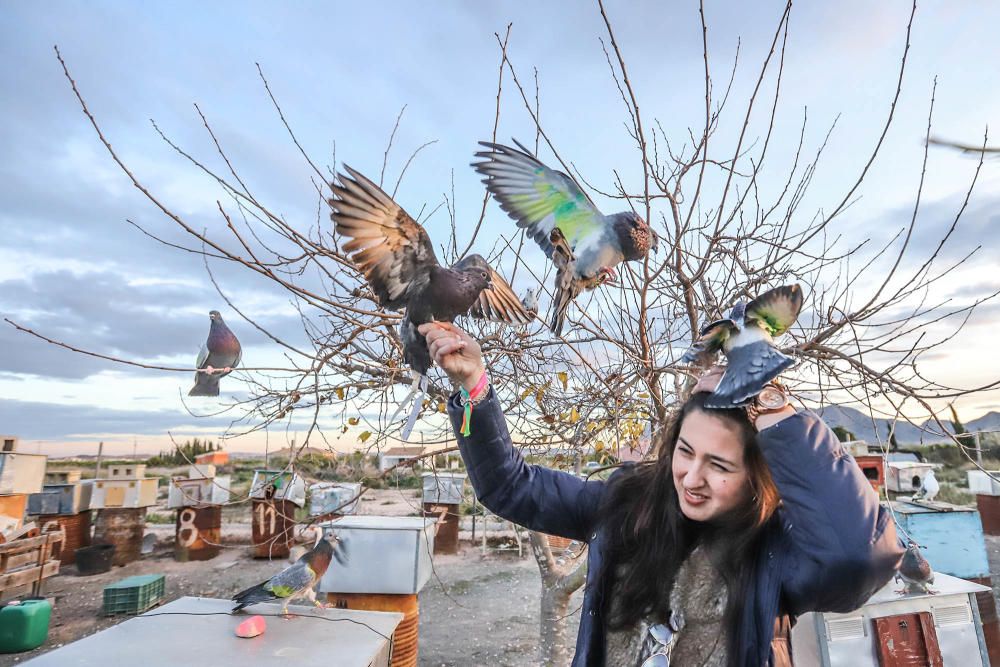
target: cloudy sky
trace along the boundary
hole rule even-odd
[[[181,241],[182,233],[137,192],[105,151],[77,105],[52,49],[57,44],[103,130],[134,173],[171,207],[199,228],[218,229],[217,188],[162,142],[149,119],[180,144],[211,161],[213,149],[192,103],[198,103],[257,195],[287,219],[308,227],[317,217],[310,170],[291,144],[262,87],[254,63],[260,63],[304,147],[322,164],[331,164],[332,152],[358,169],[377,173],[394,119],[407,105],[387,171],[393,182],[410,151],[433,139],[408,172],[398,198],[411,211],[438,206],[453,177],[459,221],[476,220],[483,190],[468,165],[476,141],[488,137],[493,124],[499,54],[494,35],[512,24],[509,55],[525,81],[538,69],[543,123],[559,150],[593,181],[610,188],[613,168],[634,184],[641,175],[623,124],[623,109],[598,40],[604,30],[596,5],[585,2],[493,3],[247,3],[6,2],[0,8],[0,115],[0,314],[79,347],[141,361],[189,367],[205,335],[208,309],[222,309],[256,365],[274,357],[265,340],[222,305],[199,257],[160,246],[127,223],[128,218],[166,240]],[[21,435],[27,450],[57,453],[93,450],[100,439],[119,452],[163,447],[165,434],[218,436],[229,419],[194,416],[181,404],[190,376],[118,366],[46,345],[0,325],[0,431]],[[807,107],[812,146],[840,115],[811,196],[830,206],[854,179],[879,131],[894,89],[909,4],[852,2],[807,4],[793,9],[775,151],[792,151]],[[935,134],[978,142],[987,124],[1000,124],[1000,43],[995,38],[1000,5],[980,2],[920,7],[914,27],[910,62],[894,126],[858,200],[840,224],[849,240],[883,239],[908,222],[917,182],[932,82],[938,76]],[[696,2],[608,2],[643,112],[679,141],[701,120],[703,62]],[[986,164],[962,225],[944,252],[955,258],[982,244],[982,250],[939,288],[937,296],[961,302],[999,288],[1000,161]],[[741,60],[733,99],[746,100],[782,9],[779,3],[708,2],[709,48],[715,71],[726,72],[740,42]],[[960,387],[987,384],[1000,375],[990,336],[1000,315],[994,303],[975,315],[962,338],[922,369],[929,375]],[[932,246],[954,216],[975,165],[969,158],[939,150],[932,152],[913,256]],[[299,325],[288,299],[240,272],[214,267],[221,286],[238,305],[270,328],[295,336]],[[507,89],[499,136],[532,137],[530,120]],[[1000,406],[1000,392],[971,396],[959,404],[967,420]],[[283,445],[291,434],[284,431],[230,442],[233,451]],[[505,230],[510,221],[492,204],[486,220]],[[432,235],[448,228],[442,211],[427,222]],[[239,382],[231,378],[223,387],[239,392]]]

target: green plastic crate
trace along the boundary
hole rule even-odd
[[[122,614],[133,615],[139,614],[149,609],[157,604],[163,599],[165,590],[165,575],[145,575],[133,576],[107,586],[103,590],[103,613],[107,616]]]

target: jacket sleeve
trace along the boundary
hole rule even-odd
[[[448,410],[472,486],[483,505],[499,516],[530,529],[581,541],[590,540],[604,486],[602,481],[585,481],[571,474],[527,463],[513,445],[501,407],[491,387],[489,396],[472,410],[469,437],[461,436],[462,408],[455,393],[448,402]]]
[[[758,440],[782,499],[780,512],[788,548],[781,570],[782,592],[791,612],[796,615],[809,611],[847,612],[858,608],[892,577],[903,553],[890,514],[879,504],[877,496],[852,457],[845,451],[831,430],[813,412],[803,411],[759,432]]]

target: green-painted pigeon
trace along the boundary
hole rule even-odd
[[[227,376],[241,361],[241,347],[239,341],[223,320],[219,311],[212,310],[209,314],[211,324],[207,339],[200,352],[196,362],[196,367],[201,370],[195,372],[195,384],[189,392],[188,396],[218,396],[220,392],[219,387],[220,378]]]
[[[569,305],[584,289],[592,290],[600,285],[617,279],[615,267],[623,261],[640,261],[646,257],[650,248],[657,250],[658,237],[644,220],[631,211],[604,216],[575,181],[565,173],[547,167],[515,140],[518,148],[487,142],[479,142],[486,150],[475,153],[482,160],[471,165],[484,177],[483,182],[500,205],[536,242],[557,267],[555,292],[549,326],[557,336],[561,333]]]
[[[728,317],[708,324],[700,331],[700,336],[682,358],[682,362],[706,366],[712,365],[720,349],[727,356],[727,368],[716,389],[706,401],[706,408],[730,408],[744,405],[761,391],[765,385],[794,363],[794,359],[780,352],[774,345],[774,339],[784,333],[795,321],[802,307],[803,295],[799,284],[772,289],[752,301],[749,305],[739,302],[732,308]]]
[[[320,535],[314,547],[300,557],[297,561],[268,580],[234,595],[232,599],[236,604],[231,612],[238,612],[246,607],[263,602],[282,601],[282,614],[287,614],[287,607],[292,600],[305,597],[318,606],[322,606],[316,599],[314,586],[324,575],[332,559],[336,559],[342,565],[346,562],[346,544],[332,533],[327,536]],[[329,540],[334,540],[335,545]]]

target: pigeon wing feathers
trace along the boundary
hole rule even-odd
[[[439,264],[426,230],[409,215],[372,181],[344,164],[349,176],[338,175],[339,183],[331,186],[334,195],[330,200],[332,211],[331,217],[335,224],[337,233],[350,238],[342,247],[362,272],[374,291],[382,307],[397,310],[405,307],[411,295],[425,286],[429,279],[429,269]]]
[[[313,585],[316,579],[315,573],[306,562],[299,561],[272,577],[266,586],[274,595],[280,598],[287,598]]]
[[[796,320],[801,310],[803,302],[803,295],[800,286],[796,284],[776,288],[768,291],[751,302],[746,309],[744,318],[748,321],[755,321],[763,327],[773,337],[779,336],[786,332]]]
[[[206,367],[210,354],[207,343],[202,345],[196,361],[196,368],[202,369]],[[196,373],[196,378],[198,377],[199,373]]]
[[[701,365],[714,361],[717,352],[722,349],[725,342],[732,334],[735,329],[735,323],[728,319],[722,319],[711,323],[702,328],[700,336],[684,354],[681,361],[685,363]]]
[[[487,142],[479,142],[488,150],[475,153],[482,160],[471,165],[484,177],[483,182],[502,208],[516,221],[518,226],[527,229],[529,234],[551,259],[555,250],[550,238],[553,228],[560,228],[572,249],[597,243],[605,237],[607,224],[605,218],[575,181],[565,173],[549,168],[525,150]]]
[[[778,376],[783,371],[794,364],[794,359],[782,353],[764,341],[736,347],[727,352],[728,362],[727,368],[716,389],[705,402],[708,408],[733,408],[744,405],[747,401],[757,395],[766,384]]]
[[[503,278],[496,271],[490,269],[492,287],[481,290],[477,303],[473,305],[470,314],[474,317],[503,322],[510,324],[526,324],[531,322],[534,318]]]
[[[196,368],[201,369],[206,367],[210,353],[208,349],[207,343],[202,345],[196,360]],[[205,374],[195,371],[194,378],[196,385],[198,384],[200,379]]]

